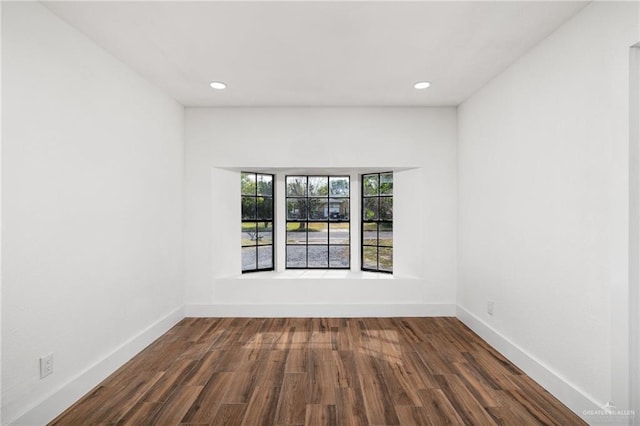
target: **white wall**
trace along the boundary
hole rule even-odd
[[[640,41],[630,51],[630,131],[630,204],[629,215],[630,237],[630,251],[629,256],[630,268],[630,288],[629,295],[630,325],[630,348],[629,355],[631,362],[630,378],[631,408],[635,413],[640,413]],[[640,7],[637,12],[640,14]]]
[[[459,229],[459,276],[458,303],[463,309],[529,355],[584,396],[600,405],[610,401],[622,410],[628,408],[624,387],[629,385],[625,345],[627,334],[628,237],[629,47],[639,40],[638,3],[594,2],[459,107],[458,195]],[[495,300],[495,313],[491,317],[486,312],[487,299]],[[562,390],[543,381],[557,396]],[[590,408],[573,405],[574,411]]]
[[[380,305],[432,305],[455,306],[456,271],[456,109],[447,108],[186,108],[186,233],[186,305],[217,305],[270,304],[275,308],[262,314],[278,314],[283,307],[299,306],[298,310],[286,310],[290,314],[328,315],[345,313],[334,308],[341,305],[365,303],[372,306],[369,314],[381,313],[394,314],[393,310],[375,310]],[[282,179],[284,169],[338,171],[353,170],[352,193],[354,204],[358,204],[356,176],[364,170],[402,169],[395,176],[395,278],[391,280],[347,279],[338,273],[316,282],[276,278],[266,275],[240,278],[239,205],[239,170],[266,169],[279,171]],[[353,222],[352,245],[359,244],[358,224]],[[325,304],[328,309],[308,310],[308,304]],[[223,311],[232,315],[242,314],[240,309]],[[352,259],[352,268],[357,269],[357,259]],[[219,310],[210,310],[208,314],[221,314]],[[277,251],[284,248],[276,243]]]
[[[3,423],[10,422],[83,374],[182,305],[182,260],[183,108],[63,22],[37,2],[4,2],[2,17],[2,143],[2,229],[2,294],[2,386]],[[54,375],[39,380],[39,356],[54,352]]]
[[[2,290],[2,246],[0,243],[0,376],[1,378],[2,366],[2,302],[1,298]],[[2,200],[0,196],[0,241],[2,241]],[[2,187],[2,153],[0,148],[0,188]],[[2,102],[0,102],[0,135],[2,135]],[[2,27],[2,4],[0,1],[0,32]],[[2,405],[0,401],[0,425],[2,422]],[[2,98],[2,84],[0,83],[0,101]],[[0,61],[0,82],[2,77],[1,59]],[[0,395],[2,395],[2,380],[0,380]],[[2,43],[0,43],[0,59],[2,54]],[[1,149],[1,136],[0,138],[0,147]],[[1,188],[0,190],[0,194],[1,196]]]

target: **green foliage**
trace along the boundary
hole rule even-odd
[[[386,222],[382,222],[380,223],[379,224],[379,230],[382,231],[392,231],[393,229],[393,224],[391,223]]]
[[[256,201],[257,219],[260,220],[268,220],[272,219],[272,202],[273,202],[272,198],[257,197]]]
[[[348,178],[330,178],[330,192],[331,196],[345,197],[349,195],[349,182]]]
[[[326,197],[328,194],[328,177],[308,177],[308,195],[311,196]]]
[[[390,197],[381,197],[380,199],[379,214],[379,218],[382,220],[393,220],[393,199]]]
[[[256,231],[259,232],[272,232],[272,222],[243,222],[242,225],[242,232]]]
[[[256,197],[242,197],[241,203],[242,215],[242,220],[251,220],[256,219]]]
[[[368,196],[373,196],[378,195],[378,175],[363,175],[363,195]]]
[[[307,216],[307,207],[306,198],[294,199],[287,199],[287,219],[302,220],[306,220]]]
[[[391,173],[380,174],[380,194],[383,195],[392,195],[393,193],[393,174]]]
[[[241,175],[241,195],[255,196],[257,195],[272,196],[273,194],[273,179],[272,175],[265,174],[247,173],[243,172]]]
[[[242,217],[243,220],[272,220],[272,206],[273,200],[269,197],[245,197],[243,196],[241,201]]]
[[[258,174],[257,191],[257,195],[273,196],[273,179],[271,175]]]
[[[393,195],[393,173],[383,173],[379,175],[377,174],[363,175],[363,195],[367,196],[384,195]]]
[[[241,173],[241,195],[256,195],[256,175],[253,173]]]

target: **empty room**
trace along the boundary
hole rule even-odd
[[[635,425],[640,423],[640,8],[637,1],[255,1],[1,1],[1,425],[437,425]]]

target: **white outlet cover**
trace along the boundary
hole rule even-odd
[[[40,358],[40,377],[41,379],[53,373],[53,353],[50,353]]]

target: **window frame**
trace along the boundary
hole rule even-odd
[[[360,249],[361,271],[393,274],[393,254],[394,250],[393,235],[394,231],[393,226],[393,199],[394,197],[393,188],[391,194],[381,194],[381,175],[391,175],[393,180],[393,171],[386,171],[388,172],[368,173],[360,174],[361,187],[360,236]],[[378,217],[374,219],[365,220],[365,200],[377,198],[378,212]],[[390,224],[392,234],[391,245],[380,245],[380,224]],[[384,198],[390,198],[392,207],[391,212],[391,219],[380,219],[380,200]],[[376,195],[365,195],[365,178],[368,176],[377,176],[378,182]],[[365,244],[365,224],[376,223],[376,244]],[[376,268],[365,267],[365,247],[376,247]],[[391,250],[391,266],[390,270],[384,269],[380,269],[380,248]]]
[[[275,211],[276,195],[276,177],[274,174],[248,171],[241,171],[240,175],[241,179],[240,193],[241,201],[241,270],[242,274],[256,272],[275,271],[276,223]],[[263,220],[259,219],[258,198],[271,199],[270,220]],[[244,265],[242,261],[243,249],[255,247],[255,269],[244,269]],[[244,244],[242,234],[244,234],[244,223],[255,223],[256,225],[254,244]],[[259,223],[266,223],[271,222],[271,240],[270,244],[260,244],[260,230]],[[255,199],[255,219],[245,219],[244,215],[243,202],[245,198],[251,198]],[[255,191],[253,195],[243,194],[242,181],[244,175],[254,175]],[[271,246],[271,266],[267,268],[260,268],[260,247],[268,247]],[[271,177],[271,195],[259,194],[259,189],[258,180],[259,176],[267,176]]]
[[[351,214],[352,210],[351,189],[351,176],[346,174],[336,175],[314,175],[297,174],[293,175],[285,175],[284,185],[285,199],[285,248],[284,267],[288,270],[351,270]],[[327,240],[326,244],[309,244],[309,224],[317,223],[326,224],[327,228]],[[320,198],[326,198],[327,202],[327,219],[310,219],[309,203],[309,199],[317,199]],[[306,237],[306,244],[290,244],[288,239],[289,223],[305,223]],[[327,247],[327,266],[309,266],[309,247]],[[289,199],[306,199],[306,212],[304,220],[298,219],[289,219]],[[347,223],[348,227],[347,244],[331,243],[331,224],[336,224],[339,223]],[[331,219],[331,199],[347,200],[349,204],[348,217],[344,218]],[[302,177],[306,178],[306,194],[303,196],[290,196],[288,190],[288,178]],[[309,195],[309,182],[310,178],[326,178],[328,187],[326,196]],[[289,247],[305,247],[305,266],[289,266],[288,257]],[[331,247],[345,247],[347,252],[347,266],[331,266]],[[332,196],[330,184],[332,178],[343,178],[347,180],[349,188],[347,194],[342,196]]]

